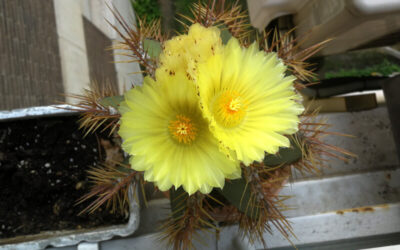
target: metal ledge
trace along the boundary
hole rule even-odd
[[[78,113],[78,111],[68,110],[69,109],[77,109],[70,105],[51,105],[49,106],[41,106],[25,108],[9,110],[0,111],[0,122],[3,121],[26,119],[41,117],[52,116],[73,115]]]
[[[371,207],[373,209],[365,209],[368,211],[361,212],[364,208],[349,209],[340,213],[338,211],[306,216],[291,218],[290,221],[297,238],[290,238],[296,246],[301,248],[304,245],[311,245],[315,246],[329,242],[336,241],[343,241],[352,239],[363,238],[363,241],[379,235],[380,238],[384,235],[398,234],[400,231],[400,223],[399,219],[400,209],[400,203],[394,203],[396,204],[379,205]],[[258,242],[252,246],[247,239],[242,239],[238,234],[238,226],[232,226],[222,229],[220,235],[220,240],[218,244],[218,249],[245,249],[247,250],[264,249],[264,246]],[[264,236],[268,249],[284,247],[292,247],[288,241],[273,227],[271,234],[265,232]],[[342,249],[340,248],[329,248],[332,249]],[[359,248],[350,248],[352,249],[360,249]],[[319,249],[318,247],[313,249]]]

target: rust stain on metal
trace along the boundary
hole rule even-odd
[[[356,213],[362,213],[373,212],[377,209],[375,208],[381,208],[388,209],[389,207],[389,205],[387,204],[382,204],[380,205],[370,206],[355,208],[339,210],[336,211],[336,214],[343,215],[345,213],[351,212]]]
[[[376,210],[372,207],[366,207],[361,209],[360,208],[360,212],[372,212]]]
[[[379,208],[389,209],[389,205],[387,204],[380,204],[382,205],[377,205],[374,207]]]

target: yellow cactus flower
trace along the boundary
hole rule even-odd
[[[209,57],[222,51],[222,42],[219,29],[215,27],[206,28],[199,24],[193,24],[189,29],[188,35],[179,35],[165,42],[163,51],[159,56],[160,67],[156,72],[156,79],[160,79],[168,75],[173,75],[178,71],[183,71],[187,78],[193,80],[196,76],[197,64],[205,62]]]
[[[125,101],[121,103],[120,110],[122,114],[119,135],[123,138],[123,150],[131,155],[130,160],[132,168],[138,171],[144,171],[145,180],[154,182],[162,192],[168,190],[172,185],[176,188],[182,186],[190,195],[199,190],[203,193],[209,193],[213,187],[223,188],[225,178],[239,178],[241,174],[238,160],[229,160],[219,149],[219,143],[210,131],[209,127],[200,110],[195,85],[182,74],[177,72],[175,75],[160,79],[156,82],[147,76],[142,87],[137,87],[125,93]]]
[[[200,104],[204,115],[210,123],[210,130],[220,142],[222,151],[232,153],[247,166],[254,161],[262,161],[266,152],[276,154],[280,147],[289,147],[290,143],[286,135],[295,133],[298,129],[299,120],[298,115],[302,113],[304,109],[302,105],[298,103],[300,97],[295,91],[293,86],[294,76],[285,76],[286,68],[274,53],[267,53],[258,50],[255,44],[246,49],[242,49],[235,38],[231,38],[224,50],[223,54],[210,57],[208,61],[198,66],[197,86],[200,98]]]

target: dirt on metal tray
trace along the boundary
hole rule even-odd
[[[104,158],[106,154],[103,147],[97,142],[109,140],[104,134],[90,135],[84,138],[82,132],[78,130],[77,116],[45,118],[4,122],[0,122],[0,239],[9,238],[21,235],[30,235],[45,231],[92,228],[102,226],[122,224],[128,221],[128,214],[112,214],[103,208],[91,214],[78,215],[89,203],[76,205],[76,200],[89,191],[90,185],[86,171]],[[113,144],[111,140],[107,144]]]

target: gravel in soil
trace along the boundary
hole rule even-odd
[[[83,139],[83,133],[78,129],[77,116],[66,117],[44,118],[0,123],[0,238],[8,238],[21,235],[36,234],[42,231],[70,229],[78,229],[126,223],[128,214],[113,214],[101,208],[92,214],[77,215],[89,204],[87,203],[76,205],[76,201],[83,195],[89,191],[90,185],[86,171],[100,162],[105,156],[104,150],[98,143],[101,139],[106,140],[105,135],[89,135]]]

